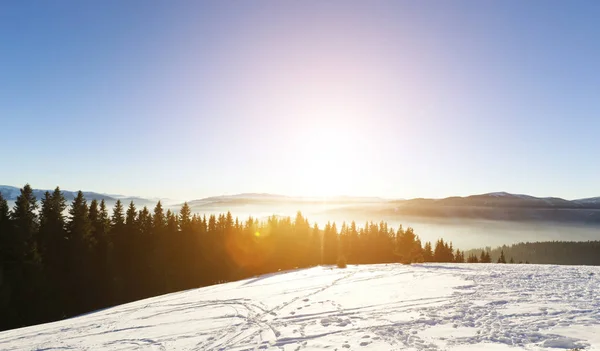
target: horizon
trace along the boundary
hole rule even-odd
[[[238,3],[173,1],[168,3],[132,1],[37,3],[10,2],[1,6],[0,45],[4,54],[0,62],[0,117],[3,128],[1,164],[6,165],[1,182],[19,184],[25,180],[39,188],[106,189],[107,194],[128,194],[148,198],[161,194],[170,199],[200,199],[218,194],[265,193],[312,197],[344,196],[394,198],[441,198],[489,193],[492,188],[514,194],[579,199],[600,195],[600,168],[595,151],[600,149],[600,102],[595,95],[600,89],[600,27],[600,5],[593,2],[530,1],[482,2],[465,0],[450,2],[328,1]]]
[[[379,199],[386,201],[392,201],[426,199],[431,199],[435,200],[456,197],[465,197],[486,195],[505,194],[515,196],[529,196],[542,199],[547,198],[557,198],[569,201],[586,200],[584,199],[600,198],[600,196],[593,195],[580,198],[566,198],[555,196],[539,196],[532,194],[519,194],[503,191],[495,191],[482,193],[461,195],[452,195],[444,197],[423,197],[421,196],[408,198],[404,198],[373,196],[357,196],[342,194],[326,196],[296,196],[278,193],[258,192],[246,192],[226,194],[220,194],[210,195],[198,198],[182,199],[166,197],[155,195],[149,197],[132,194],[120,194],[87,189],[68,189],[58,186],[61,191],[75,192],[80,191],[84,192],[89,192],[112,197],[119,196],[127,198],[139,198],[149,200],[166,200],[190,202],[195,201],[213,198],[238,196],[245,195],[251,195],[272,196],[285,197],[293,199],[319,199],[342,198],[346,197],[351,198]],[[54,190],[57,186],[46,188],[41,188],[27,183],[35,190]],[[11,187],[20,189],[24,186],[19,186],[0,184],[0,187]]]

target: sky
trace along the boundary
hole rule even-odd
[[[596,1],[513,0],[347,1],[44,1],[12,0],[0,2],[0,184],[78,190],[191,200],[207,196],[257,192],[304,196],[354,195],[393,198],[440,197],[502,191],[573,199],[600,195],[600,3]]]

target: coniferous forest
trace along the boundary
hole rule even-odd
[[[61,319],[103,308],[157,295],[245,278],[277,271],[323,265],[394,263],[434,262],[479,263],[517,263],[600,264],[600,242],[555,242],[519,244],[491,249],[470,250],[466,252],[454,249],[452,243],[440,239],[433,244],[429,242],[422,243],[412,228],[390,228],[386,222],[372,223],[328,223],[322,228],[297,213],[296,218],[272,216],[262,222],[253,217],[242,219],[234,218],[231,213],[206,216],[193,215],[185,202],[177,213],[164,209],[159,201],[153,209],[135,207],[135,203],[124,204],[119,201],[110,210],[103,201],[87,201],[81,191],[69,205],[59,188],[45,193],[42,199],[36,199],[30,186],[25,184],[11,209],[0,192],[0,330],[9,329]]]
[[[423,245],[411,228],[390,228],[385,222],[367,223],[360,227],[355,223],[327,223],[322,229],[311,223],[299,213],[293,218],[271,217],[265,221],[249,218],[241,220],[228,213],[209,217],[192,214],[188,205],[184,203],[178,213],[164,210],[159,201],[153,209],[137,208],[134,203],[124,204],[118,201],[111,210],[104,203],[93,200],[88,203],[81,192],[69,205],[58,187],[38,201],[34,196],[30,186],[25,184],[12,209],[0,195],[0,330],[61,319],[102,308],[161,294],[240,279],[266,273],[318,265],[427,262],[465,262],[463,253],[452,248],[452,244],[440,240],[434,245],[428,242]]]

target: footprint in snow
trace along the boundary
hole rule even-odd
[[[370,344],[372,342],[366,341],[361,342],[359,345],[362,346],[366,346]]]
[[[342,347],[345,348],[350,348],[350,345],[346,343],[347,344],[343,344]]]
[[[303,299],[303,302],[308,302],[309,300],[310,299],[307,298]]]

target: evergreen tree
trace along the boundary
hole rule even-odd
[[[8,204],[0,191],[0,296],[10,296],[10,290],[13,284],[14,277],[11,277],[11,272],[14,268],[16,260],[15,253],[15,234],[12,227],[11,216]],[[18,313],[15,306],[9,298],[0,299],[0,325],[0,330],[7,329],[12,327]]]
[[[133,201],[131,201],[128,208],[126,212],[126,216],[125,221],[126,232],[130,235],[137,229],[137,210],[135,205]]]
[[[505,256],[504,255],[504,251],[502,250],[499,258],[497,262],[498,263],[500,263],[505,264],[506,262]]]
[[[123,208],[122,204],[120,200],[117,200],[113,209],[113,212],[111,221],[112,227],[111,229],[113,229],[117,231],[121,230],[125,223]]]
[[[17,198],[12,213],[12,221],[16,238],[16,250],[15,255],[18,261],[23,264],[31,264],[35,262],[39,262],[39,257],[36,242],[36,237],[39,225],[38,218],[35,212],[38,207],[35,196],[33,194],[33,190],[28,183],[20,190],[20,194]]]
[[[426,242],[423,249],[423,258],[424,262],[433,262],[433,259],[434,255],[432,249],[431,243],[430,242]]]
[[[311,259],[311,265],[319,265],[323,263],[322,258],[322,234],[317,224],[318,223],[314,223],[311,233],[311,241],[310,245]]]
[[[15,325],[26,325],[35,320],[42,301],[34,297],[40,290],[41,277],[41,259],[38,252],[36,237],[38,233],[39,224],[36,212],[38,206],[31,186],[27,184],[20,190],[20,194],[17,198],[11,214],[12,231],[10,243],[7,249],[10,258],[7,267],[7,283],[10,293],[11,307],[7,313],[7,317],[15,322]]]
[[[9,259],[9,254],[8,250],[10,241],[12,237],[13,232],[11,227],[9,207],[7,202],[0,191],[0,277],[4,276],[2,273],[4,267],[7,263]],[[0,282],[0,286],[2,285]]]
[[[352,220],[348,234],[348,263],[357,264],[362,261],[361,253],[360,240],[359,233],[357,229],[356,222]]]
[[[166,219],[163,208],[160,200],[158,202],[154,209],[153,214],[153,218],[152,220],[154,229],[156,233],[162,232],[166,225]]]
[[[485,258],[485,263],[490,263],[492,262],[490,252],[488,251],[486,251]]]
[[[467,263],[478,263],[479,261],[476,254],[472,253],[468,256]]]
[[[191,227],[191,210],[187,202],[186,203],[185,201],[180,210],[179,217],[179,224],[181,229],[185,231],[188,231]],[[229,217],[232,216],[230,215],[232,214],[228,213]]]
[[[47,304],[45,304],[46,312],[48,317],[54,319],[64,317],[67,313],[64,306],[66,305],[69,266],[68,257],[65,253],[69,249],[68,244],[64,212],[66,208],[66,200],[58,187],[52,193],[46,192],[41,202],[39,237],[39,247],[40,253],[43,258],[43,265],[46,281],[45,283]]]
[[[338,235],[335,223],[327,223],[323,232],[323,264],[329,265],[333,265],[337,263],[338,249]]]
[[[94,238],[92,236],[92,228],[89,216],[89,210],[83,194],[80,190],[73,201],[69,210],[69,220],[67,224],[68,231],[68,242],[70,282],[69,291],[69,295],[72,300],[70,304],[70,311],[71,315],[81,313],[86,310],[86,304],[90,304],[85,299],[91,294],[92,278],[89,273],[93,265],[91,258],[92,251],[95,244]]]
[[[91,257],[93,267],[92,270],[93,274],[96,278],[93,285],[94,299],[94,308],[100,308],[109,304],[114,299],[112,287],[112,276],[111,271],[114,271],[113,263],[111,256],[112,243],[109,237],[110,221],[107,208],[104,200],[101,200],[100,205],[95,199],[90,203],[89,216],[92,236],[96,244]]]

